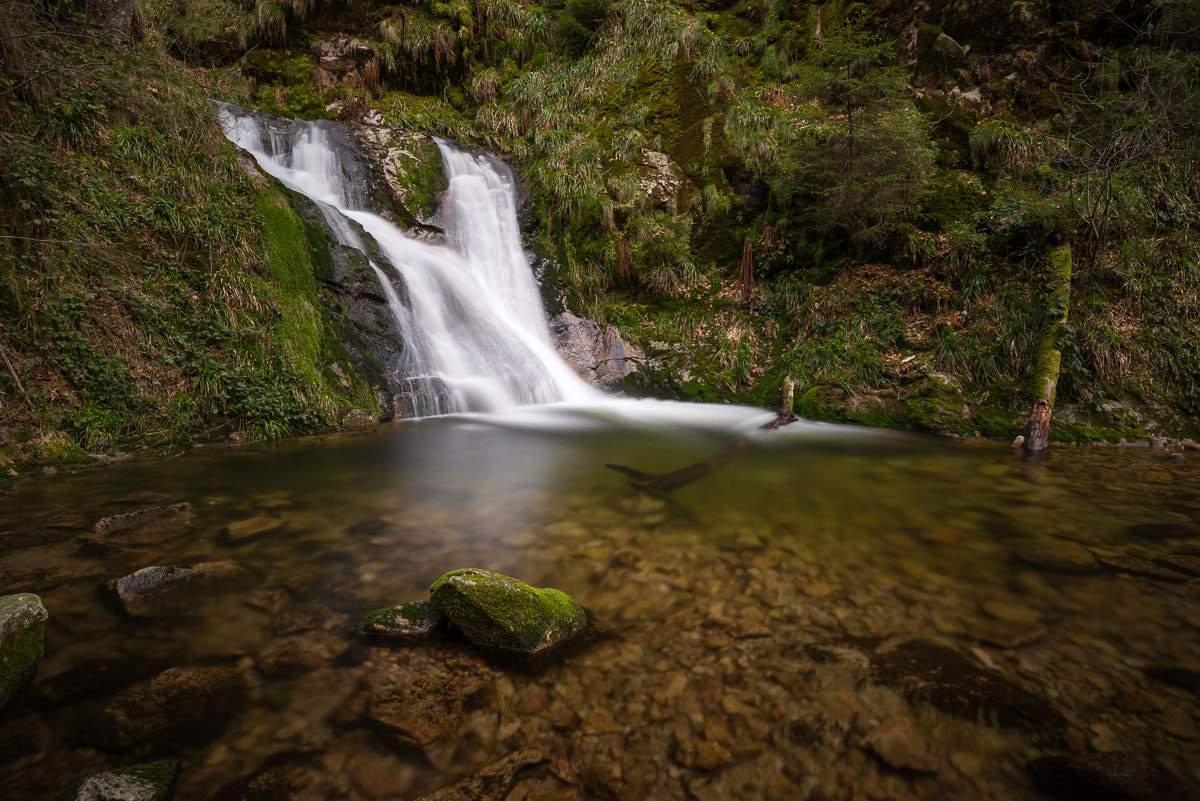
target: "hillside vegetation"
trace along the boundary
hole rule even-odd
[[[1056,330],[1062,357],[1055,436],[1069,440],[1195,436],[1200,406],[1200,2],[971,2],[969,11],[935,0],[918,17],[908,4],[627,0],[367,2],[185,0],[93,3],[9,3],[0,14],[0,229],[0,387],[8,458],[221,436],[267,437],[330,426],[351,406],[377,407],[336,346],[297,219],[279,188],[251,181],[222,137],[209,101],[217,98],[296,118],[328,117],[445,135],[498,153],[517,166],[530,193],[526,227],[536,250],[555,260],[570,306],[642,346],[649,358],[627,388],[632,392],[775,406],[790,396],[799,415],[1000,437],[1019,432],[1044,319],[1058,319],[1048,253],[1065,242],[1075,255],[1069,322]]]

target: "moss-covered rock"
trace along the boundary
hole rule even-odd
[[[33,677],[43,653],[44,641],[44,622],[48,619],[48,614],[39,597],[30,592],[0,597],[0,708],[4,707]]]
[[[170,796],[172,786],[180,769],[179,760],[165,759],[149,763],[111,770],[86,777],[63,789],[45,796],[41,801],[82,801],[86,799],[133,799],[137,801],[163,801]]]
[[[377,610],[366,615],[359,622],[357,628],[360,633],[369,636],[389,637],[405,639],[414,639],[426,637],[443,625],[446,619],[444,614],[429,601],[403,603]]]
[[[430,590],[432,603],[476,645],[529,654],[539,653],[562,643],[586,629],[589,619],[582,605],[560,590],[534,588],[517,579],[480,569],[467,568],[448,572],[432,585]]]

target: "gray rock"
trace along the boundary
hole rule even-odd
[[[372,431],[377,428],[379,421],[374,415],[362,409],[353,409],[345,415],[341,422],[341,427],[343,431],[358,432]]]
[[[139,40],[143,34],[143,24],[139,3],[135,0],[88,0],[86,7],[89,20],[117,32],[124,41]]]
[[[6,706],[19,691],[25,687],[35,674],[44,650],[44,623],[49,618],[39,596],[28,593],[0,597],[0,708]]]
[[[180,764],[178,760],[168,759],[150,763],[108,771],[87,777],[66,788],[46,796],[42,801],[164,801],[170,796],[171,788],[179,772]]]
[[[80,733],[80,738],[91,744],[107,747],[125,748],[150,739],[160,742],[167,738],[189,743],[206,741],[218,735],[224,727],[238,702],[243,685],[241,673],[237,669],[214,667],[196,668],[171,668],[142,684],[121,692],[93,716]]]
[[[549,319],[549,327],[553,343],[558,352],[587,383],[603,388],[611,388],[636,371],[638,363],[644,358],[640,350],[624,341],[616,330],[608,326],[602,326],[567,310]]]
[[[80,535],[79,540],[100,549],[115,550],[131,545],[158,544],[187,534],[191,530],[193,506],[189,503],[180,503],[167,506],[145,508],[137,511],[103,518],[95,523],[90,533]]]
[[[105,587],[115,593],[128,613],[133,616],[151,618],[172,615],[200,601],[202,596],[243,583],[251,578],[249,572],[230,560],[189,565],[155,566],[144,568],[122,578],[108,582]]]
[[[934,51],[951,61],[960,61],[965,60],[967,53],[966,49],[951,37],[944,33],[939,33],[934,42]]]

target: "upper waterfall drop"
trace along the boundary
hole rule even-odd
[[[604,397],[584,382],[558,355],[551,342],[538,288],[520,242],[511,171],[499,160],[437,139],[450,187],[441,207],[449,246],[433,245],[411,238],[383,217],[362,209],[340,154],[327,135],[327,123],[291,122],[275,125],[270,118],[223,104],[218,110],[228,139],[252,154],[264,171],[317,203],[343,245],[365,250],[352,220],[376,242],[389,264],[376,265],[404,344],[401,369],[414,388],[413,416],[463,412],[493,412],[517,406],[562,402],[585,403]],[[392,270],[403,288],[399,293],[390,284]]]

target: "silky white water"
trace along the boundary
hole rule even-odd
[[[362,209],[337,152],[328,139],[326,123],[286,122],[278,127],[237,107],[221,106],[220,114],[228,139],[252,154],[264,171],[317,203],[343,246],[365,249],[352,221],[373,238],[390,263],[373,264],[403,340],[402,371],[414,390],[413,415],[420,417],[451,413],[483,413],[491,423],[501,411],[507,423],[523,426],[572,427],[612,423],[693,426],[746,431],[771,418],[768,412],[743,407],[628,400],[607,396],[583,381],[558,355],[551,342],[537,284],[521,246],[511,173],[495,158],[437,139],[449,185],[441,210],[448,245],[434,245],[410,237],[383,217]]]

